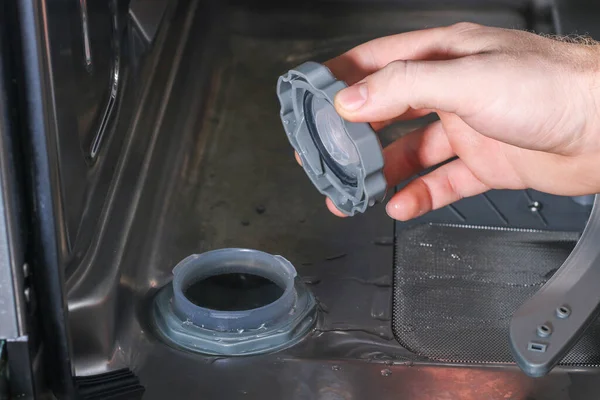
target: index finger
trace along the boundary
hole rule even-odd
[[[354,84],[396,60],[440,60],[457,58],[477,53],[491,44],[483,33],[488,33],[493,29],[470,23],[463,22],[454,25],[408,32],[380,38],[364,43],[330,60],[325,63],[336,77],[350,85]]]

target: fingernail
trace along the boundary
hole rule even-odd
[[[394,199],[387,203],[386,208],[386,212],[390,218],[395,220],[404,222],[409,220],[415,217],[415,215],[410,213],[410,208],[411,210],[410,204],[405,201],[399,201],[399,199]]]
[[[393,215],[397,212],[395,211],[398,207],[398,204],[394,202],[388,202],[385,208],[386,210],[386,212],[390,218],[395,219],[397,218]]]
[[[338,93],[337,97],[337,101],[341,107],[347,110],[352,111],[356,110],[362,106],[366,102],[368,93],[366,83],[360,83],[342,90]]]

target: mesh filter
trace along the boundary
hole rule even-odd
[[[469,363],[509,363],[513,361],[509,348],[509,322],[514,311],[546,282],[562,264],[576,244],[579,234],[572,233],[425,224],[405,229],[398,233],[396,250],[393,321],[393,329],[397,340],[414,353],[439,361]],[[595,322],[561,364],[572,365],[600,365],[600,324]]]

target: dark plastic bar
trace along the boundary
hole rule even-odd
[[[590,323],[597,317],[600,310],[600,197],[596,196],[590,218],[581,238],[572,253],[561,267],[547,283],[514,313],[510,327],[510,339],[511,347],[516,363],[529,376],[540,377],[549,373],[574,346]]]

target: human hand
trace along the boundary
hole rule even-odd
[[[408,220],[466,197],[477,195],[491,189],[534,189],[553,194],[573,196],[600,193],[600,47],[593,42],[571,43],[520,31],[492,28],[466,23],[452,26],[412,32],[376,39],[355,48],[326,63],[335,76],[352,86],[338,93],[334,103],[338,113],[349,121],[370,123],[376,130],[395,121],[413,119],[436,111],[440,120],[399,139],[384,149],[385,165],[384,172],[390,188],[424,170],[457,156],[458,158],[411,182],[392,197],[385,208],[393,219]],[[328,208],[337,216],[343,216],[328,199]]]

